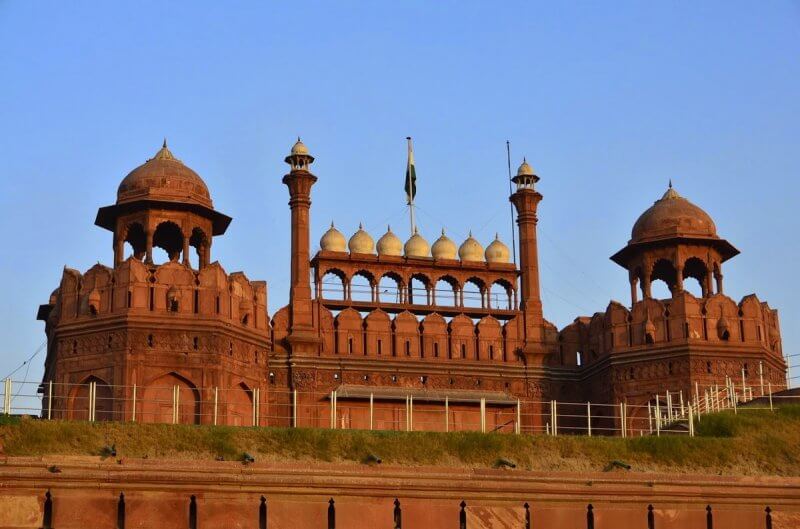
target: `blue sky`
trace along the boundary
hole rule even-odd
[[[313,246],[332,218],[349,236],[361,220],[377,239],[390,222],[399,234],[408,236],[403,190],[406,135],[415,137],[420,231],[432,242],[443,225],[456,240],[471,230],[486,245],[496,232],[510,240],[504,140],[511,140],[515,167],[524,154],[541,175],[540,250],[545,315],[561,327],[577,316],[604,309],[611,298],[629,302],[627,274],[607,258],[627,242],[635,218],[664,192],[669,177],[681,193],[713,215],[719,232],[743,252],[725,265],[726,292],[737,300],[752,291],[780,310],[785,352],[798,353],[800,302],[795,275],[800,261],[797,203],[800,198],[800,4],[789,2],[577,2],[544,4],[528,2],[257,2],[0,2],[0,8],[0,229],[3,250],[0,259],[0,377],[15,368],[44,341],[43,323],[35,320],[36,309],[58,284],[63,265],[83,269],[112,260],[111,234],[92,225],[97,208],[112,203],[120,179],[155,153],[165,135],[174,154],[205,177],[217,208],[235,218],[226,235],[214,241],[213,254],[227,269],[268,281],[272,312],[287,302],[289,223],[283,158],[299,133],[317,158],[312,214]],[[30,365],[29,380],[41,377],[42,354]]]

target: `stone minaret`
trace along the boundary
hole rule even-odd
[[[517,222],[519,230],[520,252],[520,265],[521,308],[524,320],[524,341],[523,352],[529,365],[541,364],[545,353],[544,342],[544,324],[539,282],[537,230],[538,219],[536,214],[538,205],[543,196],[534,189],[534,185],[539,179],[527,161],[523,161],[512,180],[516,185],[516,192],[511,195],[510,199],[517,211]]]
[[[316,353],[319,340],[313,329],[313,320],[310,278],[310,191],[317,178],[309,170],[309,166],[315,160],[306,147],[299,139],[292,148],[291,154],[284,159],[290,166],[290,171],[283,179],[283,183],[287,185],[290,194],[291,222],[291,260],[289,332],[288,339],[292,355]]]

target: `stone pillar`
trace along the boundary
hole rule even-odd
[[[630,283],[631,299],[631,306],[634,306],[638,301],[638,295],[637,288],[638,278],[632,275],[629,279]]]
[[[684,271],[683,265],[678,265],[676,268],[676,280],[675,287],[676,285],[675,292],[678,293],[683,292],[684,288],[683,275],[683,269]]]
[[[183,237],[183,264],[190,267],[190,246],[189,244],[190,236],[187,236],[184,232]]]
[[[124,245],[125,241],[121,234],[115,234],[114,241],[114,262],[115,266],[121,264],[124,260]]]
[[[148,229],[146,233],[146,244],[145,263],[149,264],[153,264],[153,259],[152,255],[153,251],[153,229]]]
[[[715,271],[716,287],[717,293],[721,294],[725,293],[723,291],[723,277],[722,273],[717,271],[716,273]]]
[[[517,190],[510,198],[517,211],[517,223],[519,231],[519,243],[521,303],[520,309],[523,313],[524,333],[524,344],[523,351],[529,363],[541,364],[545,355],[544,340],[544,324],[540,288],[538,253],[537,228],[538,221],[537,214],[538,205],[543,196],[531,187],[519,186]]]
[[[311,189],[317,178],[307,169],[314,160],[299,140],[285,160],[291,167],[290,172],[283,177],[283,182],[288,188],[290,195],[289,205],[291,210],[291,265],[290,274],[289,333],[288,339],[291,355],[305,355],[316,354],[319,342],[318,336],[314,333],[311,297],[310,274],[310,221]]]

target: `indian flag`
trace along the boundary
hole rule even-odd
[[[405,190],[407,197],[407,202],[410,206],[412,204],[416,194],[416,176],[412,142],[411,137],[407,137],[408,147],[408,157],[406,174],[405,179]]]

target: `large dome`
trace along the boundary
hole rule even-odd
[[[165,143],[153,158],[133,170],[123,179],[118,188],[117,197],[118,204],[142,200],[154,200],[194,204],[198,204],[212,208],[212,203],[209,191],[205,183],[197,173],[173,156]]]
[[[666,193],[639,217],[633,226],[630,243],[646,242],[668,238],[677,237],[706,238],[717,238],[716,226],[710,216],[700,208],[681,196],[670,186]]]

